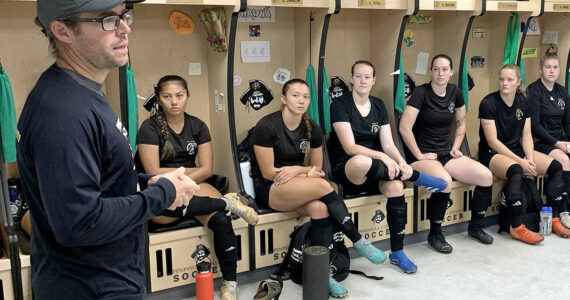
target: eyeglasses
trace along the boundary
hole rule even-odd
[[[119,15],[115,14],[109,15],[104,17],[96,18],[72,18],[62,19],[62,21],[83,22],[97,22],[101,23],[102,29],[105,31],[113,31],[117,29],[120,24],[120,20],[123,20],[129,27],[133,22],[134,18],[134,14],[132,10],[126,10]]]

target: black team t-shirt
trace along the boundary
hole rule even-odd
[[[498,140],[502,142],[505,146],[511,150],[517,150],[522,151],[522,146],[520,142],[522,135],[526,119],[531,117],[527,99],[521,94],[517,93],[514,101],[511,107],[508,107],[502,99],[498,91],[486,96],[482,101],[479,107],[479,119],[494,120],[496,128]],[[479,145],[479,152],[485,151],[489,152],[493,149],[489,147],[482,127],[480,124],[479,134],[480,138]]]
[[[552,145],[563,139],[562,127],[567,135],[570,131],[570,108],[568,107],[570,100],[567,90],[559,84],[555,83],[553,90],[549,91],[539,79],[527,87],[527,94],[531,109],[533,125],[532,127],[534,140]]]
[[[447,153],[451,150],[450,127],[451,123],[454,119],[455,111],[464,106],[464,101],[459,89],[456,85],[451,84],[447,84],[445,97],[438,96],[433,90],[430,83],[426,83],[415,89],[407,103],[406,104],[419,110],[417,118],[412,130],[418,146],[422,153]]]
[[[274,167],[279,168],[285,166],[304,166],[305,151],[310,151],[307,147],[308,141],[306,127],[303,119],[297,128],[291,131],[286,126],[282,118],[282,111],[277,111],[262,118],[255,127],[253,138],[253,144],[263,147],[273,148],[274,154]],[[311,120],[311,131],[310,148],[317,148],[322,146],[323,136],[319,127]],[[260,176],[260,174],[251,174],[255,176]]]
[[[348,93],[337,99],[331,104],[331,123],[340,122],[349,122],[353,133],[356,144],[378,151],[382,151],[379,133],[380,127],[389,123],[388,114],[385,106],[382,100],[372,96],[369,97],[371,104],[370,111],[367,116],[362,116],[358,110],[353,100],[352,93]],[[344,150],[333,127],[330,139],[330,149],[332,164],[333,167],[340,163],[347,161],[350,157]]]
[[[198,146],[211,141],[211,137],[207,125],[197,117],[184,113],[184,127],[179,135],[168,126],[169,134],[169,140],[172,144],[175,152],[175,157],[160,161],[160,167],[169,168],[176,168],[180,167],[193,168],[197,166],[195,162],[198,151]],[[165,142],[162,137],[161,132],[161,127],[156,118],[152,117],[143,122],[137,134],[137,144],[146,144],[163,146]]]

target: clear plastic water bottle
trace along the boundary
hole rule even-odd
[[[544,206],[546,207],[542,207],[542,209],[540,213],[540,233],[545,236],[551,235],[552,231],[552,208],[550,207]]]

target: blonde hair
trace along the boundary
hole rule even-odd
[[[540,63],[540,67],[542,68],[547,60],[552,59],[556,59],[559,63],[559,59],[557,54],[558,50],[557,46],[554,44],[550,44],[550,45],[546,51],[546,54],[541,58]]]
[[[522,74],[521,70],[519,66],[515,64],[509,64],[505,65],[500,69],[499,74],[505,69],[507,69],[515,71],[515,73],[518,79],[521,80],[521,84],[517,87],[517,93],[519,93],[525,96],[526,96],[526,90],[522,85]]]

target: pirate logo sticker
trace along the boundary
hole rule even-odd
[[[210,251],[206,246],[202,244],[197,244],[196,247],[195,251],[191,254],[191,257],[197,261],[200,261],[205,259],[209,256],[210,252]]]
[[[558,100],[557,104],[560,109],[563,110],[565,109],[565,103],[563,98],[558,98]]]
[[[375,134],[379,132],[380,126],[379,127],[378,123],[372,123],[371,130],[371,132]]]
[[[306,153],[307,149],[307,147],[308,143],[309,143],[307,139],[302,139],[300,144],[299,149],[300,149],[302,153]]]
[[[371,220],[373,220],[371,221],[377,224],[380,224],[385,218],[385,214],[380,210],[376,210],[374,215]]]
[[[519,108],[518,107],[515,114],[517,119],[517,120],[521,120],[523,116],[523,113],[521,109]]]
[[[240,100],[246,107],[250,107],[254,109],[254,110],[258,110],[269,104],[273,100],[273,96],[272,92],[263,81],[259,80],[249,80],[249,88],[241,95]]]
[[[196,152],[197,146],[198,146],[196,142],[194,141],[188,141],[187,143],[186,150],[188,151],[189,155],[194,155]]]
[[[331,101],[333,101],[338,98],[348,93],[349,93],[349,89],[348,85],[344,79],[342,77],[338,76],[331,76],[330,81],[329,90],[329,94]]]

